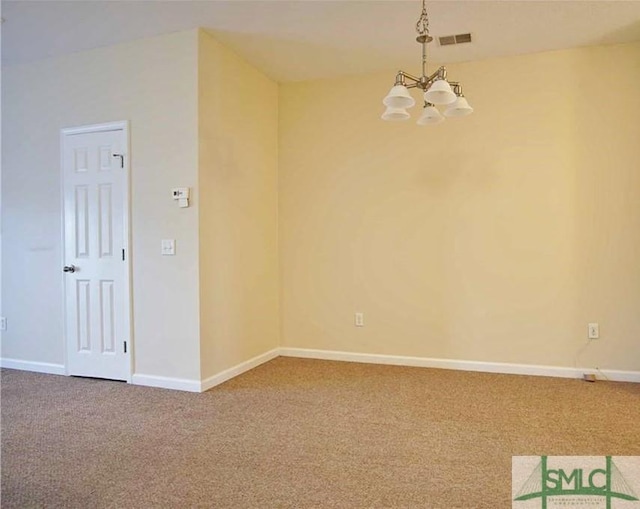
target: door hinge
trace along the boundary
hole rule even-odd
[[[124,352],[126,355],[127,351],[127,343],[128,342],[124,341]]]
[[[122,249],[122,261],[125,261],[125,249]]]

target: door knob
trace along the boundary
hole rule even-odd
[[[68,265],[70,266],[64,266],[63,271],[66,273],[73,273],[75,272],[77,268],[73,265]]]

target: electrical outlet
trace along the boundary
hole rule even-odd
[[[591,339],[599,339],[599,324],[597,323],[589,323],[588,326],[588,338]]]
[[[359,312],[356,312],[355,315],[355,326],[358,327],[363,327],[364,325],[364,317],[363,313]]]
[[[0,330],[2,331],[6,331],[7,329],[7,321],[6,317],[0,317]]]

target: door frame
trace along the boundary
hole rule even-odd
[[[75,135],[119,130],[123,131],[124,139],[122,150],[124,156],[123,160],[125,176],[123,203],[123,223],[125,258],[123,265],[124,277],[124,327],[128,334],[127,342],[128,366],[127,382],[132,383],[134,360],[133,313],[132,278],[131,229],[131,182],[130,147],[129,120],[102,123],[64,128],[60,129],[61,219],[61,250],[63,265],[65,258],[65,180],[64,157],[64,144],[66,137]],[[67,344],[67,333],[68,329],[66,304],[67,278],[61,273],[63,284],[63,346],[65,375],[69,376],[69,364]]]

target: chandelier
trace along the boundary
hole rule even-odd
[[[391,121],[401,121],[409,119],[411,115],[405,110],[415,105],[415,101],[407,89],[418,88],[424,91],[424,102],[422,114],[417,122],[419,125],[436,124],[444,121],[444,116],[451,117],[465,116],[473,112],[473,109],[468,103],[462,92],[462,88],[459,82],[448,81],[446,68],[442,66],[431,75],[427,76],[427,44],[434,39],[429,34],[429,21],[425,3],[426,0],[422,0],[422,10],[421,15],[416,25],[417,36],[416,41],[422,45],[422,75],[417,77],[403,71],[399,71],[396,76],[394,85],[382,102],[386,107],[381,119]],[[435,105],[446,105],[443,116]]]

